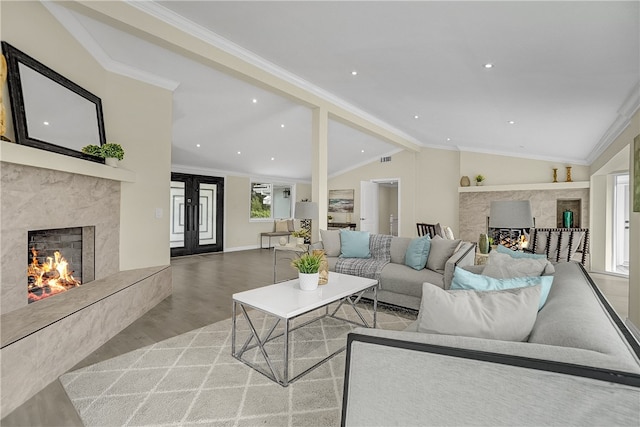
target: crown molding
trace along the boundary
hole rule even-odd
[[[233,56],[307,92],[365,120],[420,147],[425,146],[418,139],[347,102],[337,96],[286,70],[248,50],[191,21],[152,1],[144,1],[126,0],[126,3],[137,9],[217,48]]]
[[[71,11],[53,2],[40,0],[42,4],[54,17],[83,47],[103,68],[110,72],[150,84],[174,92],[180,83],[127,65],[113,59],[107,54]]]
[[[628,126],[633,116],[638,110],[640,107],[640,82],[638,82],[632,89],[620,108],[617,110],[618,116],[601,138],[598,143],[587,157],[587,164],[592,164],[613,142]]]

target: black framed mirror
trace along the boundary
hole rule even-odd
[[[105,159],[82,153],[81,148],[90,144],[101,146],[105,143],[105,133],[101,99],[3,40],[2,49],[7,61],[9,94],[11,103],[15,136],[17,143],[88,160],[104,163]]]

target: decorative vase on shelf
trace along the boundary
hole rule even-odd
[[[108,157],[106,158],[105,159],[105,164],[112,167],[118,167],[118,159],[116,158]]]
[[[489,252],[489,242],[488,235],[483,233],[479,235],[478,244],[478,249],[481,254],[488,254]]]
[[[317,290],[319,277],[319,273],[299,273],[299,282],[301,290],[310,291]]]
[[[463,187],[469,187],[470,185],[470,178],[467,176],[462,176],[461,180],[460,181],[460,186]]]

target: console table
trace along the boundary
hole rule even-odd
[[[352,230],[356,230],[356,223],[347,223],[335,222],[331,222],[327,224],[328,229],[343,229],[348,228]]]

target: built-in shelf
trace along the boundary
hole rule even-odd
[[[458,187],[458,193],[473,192],[485,192],[508,191],[548,190],[558,190],[575,189],[590,188],[590,181],[579,181],[577,182],[540,183],[522,184],[492,185],[486,186],[480,186]]]
[[[99,163],[89,161],[27,146],[3,141],[0,141],[0,161],[4,162],[60,171],[90,176],[124,182],[136,182],[136,177],[135,172],[122,168],[115,168]]]

